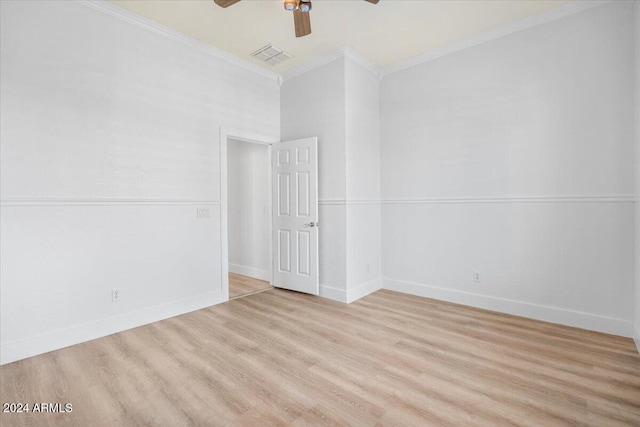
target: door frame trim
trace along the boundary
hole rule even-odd
[[[280,139],[270,136],[256,133],[245,130],[220,126],[219,130],[219,145],[220,149],[219,153],[220,163],[220,198],[221,202],[220,215],[220,241],[221,269],[221,284],[223,297],[223,301],[228,301],[229,297],[228,266],[229,266],[228,239],[228,157],[227,152],[228,144],[228,140],[231,139],[268,146],[268,165],[269,183],[270,181],[272,164],[271,159],[271,145],[280,142]],[[269,253],[271,270],[270,279],[270,284],[273,284],[273,243],[271,242],[272,236],[272,198],[271,191],[269,191],[269,234],[270,238]]]

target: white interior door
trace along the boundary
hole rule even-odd
[[[317,295],[319,291],[318,260],[318,233],[317,168],[317,137],[273,144],[272,167],[273,219],[273,286]]]

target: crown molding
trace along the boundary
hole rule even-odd
[[[369,59],[350,46],[341,47],[324,56],[311,59],[304,63],[280,74],[268,70],[260,66],[162,25],[121,8],[104,0],[75,0],[76,2],[165,37],[183,45],[260,75],[276,82],[280,85],[285,81],[296,77],[341,58],[349,59],[376,75],[381,79],[386,76],[458,51],[509,35],[514,33],[568,16],[605,4],[614,0],[575,0],[563,6],[518,20],[512,23],[469,37],[407,60],[381,68]]]
[[[301,75],[322,66],[342,58],[350,60],[358,64],[368,71],[380,78],[382,77],[380,68],[374,63],[351,46],[344,46],[336,49],[327,55],[317,58],[312,59],[283,73],[282,76],[282,80],[285,81]]]
[[[349,46],[347,46],[340,49],[344,57],[358,64],[366,70],[373,74],[380,79],[382,78],[381,68],[374,63],[355,49]]]
[[[128,11],[104,0],[75,0],[80,4],[109,15],[148,31],[150,31],[185,46],[196,50],[202,53],[242,68],[246,70],[260,75],[276,82],[280,80],[280,75],[213,46],[193,38],[187,36],[175,30],[169,28],[156,22]]]
[[[366,69],[375,74],[381,79],[386,76],[458,51],[509,35],[520,31],[540,25],[596,7],[612,2],[614,0],[575,0],[570,3],[551,10],[527,17],[514,22],[464,39],[444,46],[435,50],[383,68],[379,67],[369,59],[350,46],[341,47],[324,56],[312,59],[302,64],[282,73],[280,82],[291,79],[327,64],[340,58],[347,58],[361,65]]]
[[[401,62],[382,68],[381,73],[383,77],[452,53],[515,33],[523,30],[543,24],[568,16],[605,4],[613,2],[613,0],[576,0],[565,5],[534,15],[519,20],[502,26],[461,40],[444,46]]]
[[[339,48],[326,55],[311,59],[282,73],[281,76],[283,82],[306,73],[336,60],[344,57],[344,48]]]

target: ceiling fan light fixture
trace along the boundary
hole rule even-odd
[[[311,1],[301,1],[299,4],[299,10],[302,12],[307,12],[311,11],[312,7],[312,5]]]
[[[284,9],[293,13],[295,33],[296,37],[303,37],[311,34],[310,15],[309,13],[312,9],[311,0],[283,0],[284,4]],[[224,8],[228,7],[240,1],[241,0],[213,0],[217,5]],[[263,53],[258,53],[261,60],[268,61],[271,65],[275,65],[274,62],[278,60],[271,57],[267,58],[267,55]],[[365,0],[369,3],[377,4],[380,0]]]

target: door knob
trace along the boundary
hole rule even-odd
[[[311,222],[304,225],[307,227],[316,227],[318,226],[318,222]]]

